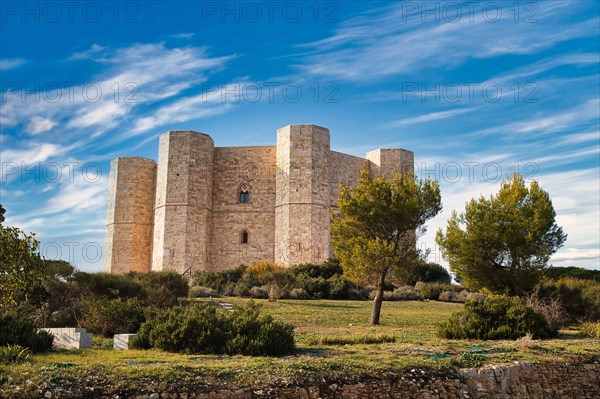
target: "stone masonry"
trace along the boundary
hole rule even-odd
[[[288,265],[311,262],[320,263],[332,256],[330,238],[330,209],[336,209],[340,184],[355,185],[365,167],[374,175],[413,172],[414,153],[401,149],[375,149],[362,158],[331,151],[329,130],[315,125],[289,125],[277,130],[277,145],[262,147],[215,147],[211,136],[193,131],[171,131],[160,136],[158,161],[136,157],[119,157],[111,163],[105,249],[105,272],[117,273],[171,270],[179,272],[202,270],[219,271],[262,260]]]

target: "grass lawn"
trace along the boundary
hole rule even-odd
[[[282,300],[272,303],[259,299],[264,311],[272,315],[277,319],[294,325],[298,350],[294,355],[278,358],[173,354],[154,350],[112,351],[112,340],[94,336],[94,349],[88,350],[58,351],[32,356],[30,363],[0,367],[0,389],[18,386],[20,391],[37,391],[38,385],[59,380],[61,385],[87,380],[91,384],[109,381],[116,386],[164,388],[167,384],[242,387],[250,385],[347,377],[358,379],[370,375],[384,377],[409,367],[423,367],[450,373],[458,367],[473,367],[491,363],[498,364],[520,361],[547,362],[552,361],[571,362],[600,360],[600,344],[598,340],[580,337],[576,328],[562,330],[559,339],[540,341],[525,340],[515,341],[453,341],[436,338],[436,324],[448,318],[451,313],[461,309],[463,305],[436,301],[420,302],[383,302],[381,326],[372,327],[368,325],[372,301],[294,300]],[[239,305],[249,300],[240,298],[219,298],[217,302],[227,302]],[[363,344],[365,338],[376,343]]]

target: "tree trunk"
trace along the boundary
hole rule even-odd
[[[388,271],[384,271],[381,275],[377,287],[377,293],[374,299],[374,301],[371,319],[371,325],[379,325],[380,315],[383,299],[384,293],[385,277]]]

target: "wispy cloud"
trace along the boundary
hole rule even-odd
[[[474,109],[456,109],[448,111],[436,112],[427,114],[414,117],[410,117],[406,118],[386,124],[385,126],[391,128],[403,126],[423,123],[449,118],[472,111]]]
[[[560,29],[554,29],[556,22],[575,11],[577,4],[570,2],[555,2],[540,4],[537,23],[515,23],[512,18],[505,18],[493,23],[485,19],[483,13],[475,13],[474,18],[462,18],[456,22],[446,20],[423,23],[419,17],[407,19],[405,5],[401,3],[394,4],[378,12],[351,20],[341,25],[330,38],[302,45],[310,52],[303,54],[297,67],[305,73],[353,81],[373,80],[395,75],[409,74],[418,71],[456,67],[471,59],[482,59],[508,55],[525,55],[535,53],[571,39],[598,35],[598,17],[593,17],[586,20],[563,23]],[[471,41],[465,38],[478,38]]]
[[[15,58],[11,59],[0,59],[0,71],[5,71],[11,69],[17,68],[26,63],[27,62],[25,59],[19,58]]]

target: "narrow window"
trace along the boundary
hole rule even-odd
[[[240,191],[239,196],[239,202],[242,203],[248,203],[250,200],[250,193],[247,191]]]
[[[241,235],[241,243],[244,244],[248,244],[248,233],[247,231],[243,231]]]

